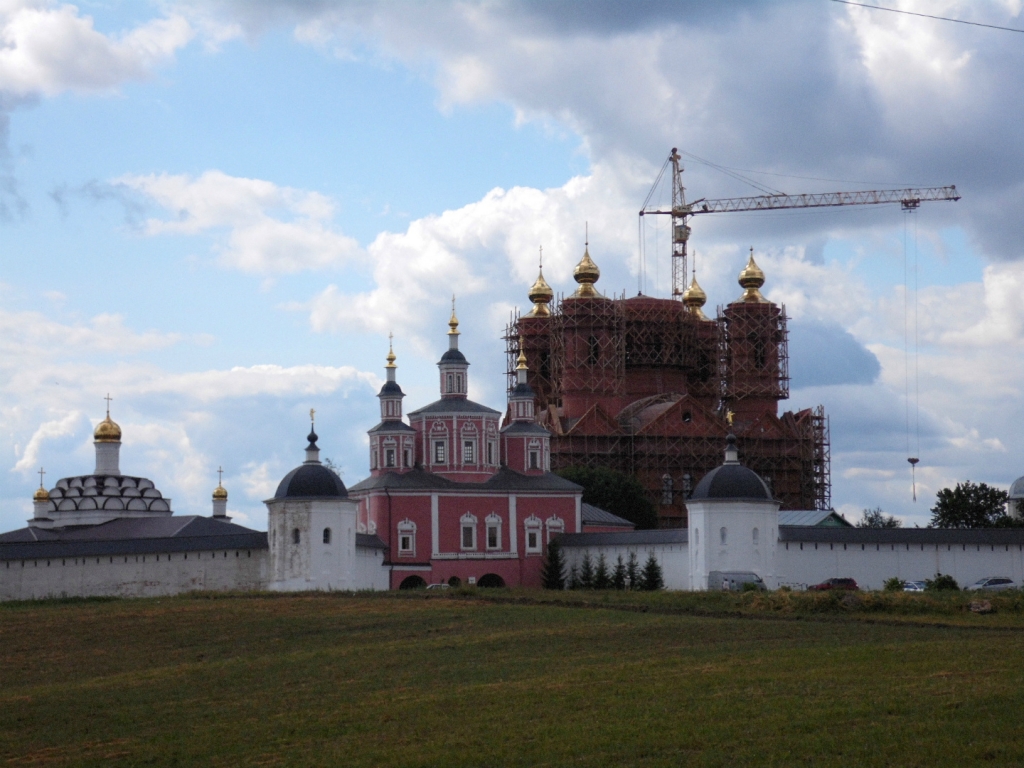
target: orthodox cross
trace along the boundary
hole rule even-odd
[[[539,246],[539,266],[541,270],[543,266],[543,245]]]
[[[315,424],[315,409],[311,408],[310,411],[311,424]]]
[[[38,473],[39,473],[40,477],[40,488],[44,488],[43,481],[43,477],[45,473],[45,470],[41,467]]]
[[[221,486],[222,484],[222,479],[223,471],[222,467],[218,467],[218,485]]]
[[[107,401],[107,409],[106,407],[107,414],[108,419],[110,415],[110,403],[112,399],[109,395],[109,391],[104,399]]]

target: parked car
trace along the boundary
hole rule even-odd
[[[923,581],[906,581],[904,585],[903,591],[910,592],[923,592],[926,588],[926,583]]]
[[[431,590],[443,590],[450,589],[450,585],[442,582],[443,583],[432,583],[427,585],[426,589]]]
[[[979,580],[965,589],[968,590],[991,591],[998,591],[1017,588],[1018,585],[1011,579],[1007,577],[986,577]]]
[[[753,590],[768,590],[761,578],[755,572],[733,572],[711,571],[708,576],[708,590],[742,591],[747,584],[752,585]]]
[[[808,587],[808,591],[843,590],[855,591],[859,590],[859,586],[853,578],[830,578],[823,582]]]

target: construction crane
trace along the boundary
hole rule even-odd
[[[672,219],[672,296],[681,297],[686,287],[687,265],[687,244],[691,231],[688,221],[691,216],[712,213],[771,210],[899,203],[904,210],[915,210],[924,201],[956,201],[961,198],[954,186],[789,195],[778,193],[756,196],[708,200],[703,198],[687,204],[683,184],[681,158],[677,148],[673,148],[639,213],[640,218],[646,215],[670,215]],[[650,210],[648,206],[669,164],[672,170],[672,204],[670,210]]]

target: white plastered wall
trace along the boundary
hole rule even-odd
[[[778,503],[773,501],[757,502],[738,501],[692,500],[687,503],[688,515],[689,560],[688,565],[690,590],[707,590],[709,572],[715,571],[751,571],[757,574],[770,589],[778,585],[778,571],[776,557],[778,530]]]
[[[630,552],[635,552],[638,564],[638,569],[642,570],[650,554],[654,554],[656,559],[661,566],[666,590],[689,590],[690,586],[686,543],[677,542],[669,544],[607,545],[590,547],[564,546],[562,550],[565,556],[566,579],[572,566],[580,567],[584,556],[589,553],[595,569],[600,555],[604,553],[609,574],[613,573],[619,555],[627,564]]]

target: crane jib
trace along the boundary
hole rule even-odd
[[[801,208],[900,203],[907,207],[916,207],[921,201],[955,201],[961,198],[955,187],[951,185],[945,187],[860,191],[792,195],[771,195],[698,201],[688,206],[682,215],[692,215],[704,213]]]

